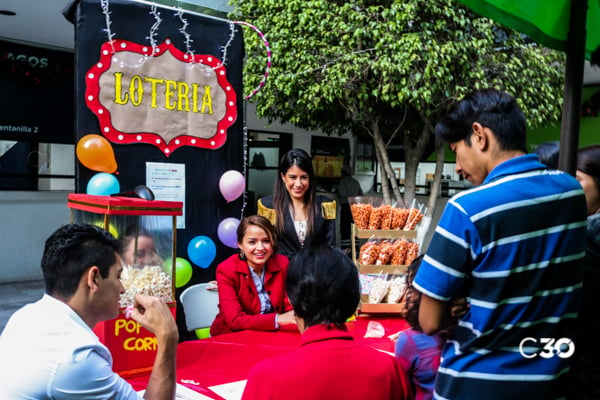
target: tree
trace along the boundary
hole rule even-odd
[[[532,126],[558,120],[561,106],[564,68],[563,55],[535,45],[517,32],[501,27],[491,20],[477,16],[454,0],[323,1],[303,0],[233,0],[235,19],[242,19],[256,26],[265,33],[272,48],[273,62],[267,84],[254,98],[258,115],[273,120],[291,123],[301,128],[318,129],[330,134],[349,132],[368,135],[373,140],[379,165],[383,168],[382,189],[385,201],[389,204],[393,194],[396,200],[401,200],[401,193],[388,157],[387,146],[391,143],[402,143],[406,159],[404,200],[409,203],[415,196],[417,167],[433,135],[435,123],[451,103],[473,89],[488,87],[503,89],[517,97]],[[265,55],[256,36],[246,35],[247,57],[244,80],[246,87],[255,87],[262,77]],[[435,143],[436,169],[428,209],[433,211],[439,192],[439,184],[444,158],[443,145]]]

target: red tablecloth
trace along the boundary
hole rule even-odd
[[[213,386],[246,379],[249,370],[257,363],[267,358],[286,353],[298,347],[301,335],[297,332],[292,332],[283,330],[271,332],[246,330],[222,335],[206,339],[182,342],[178,345],[177,356],[177,382],[216,399],[222,399],[206,388]],[[355,339],[377,349],[394,353],[394,344],[387,336],[407,328],[408,324],[404,319],[396,317],[377,317],[359,316],[356,320],[347,323],[348,329]],[[385,328],[385,335],[381,338],[364,338],[368,325],[371,321],[380,323]],[[138,391],[145,388],[149,375],[141,375],[126,378]]]

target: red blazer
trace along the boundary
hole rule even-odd
[[[260,314],[260,300],[249,269],[248,263],[239,259],[239,255],[235,254],[231,256],[218,265],[216,272],[216,279],[218,284],[219,304],[219,311],[211,327],[210,333],[213,336],[234,331],[250,329],[255,330],[275,330],[275,315],[283,313],[292,309],[285,291],[285,281],[287,274],[288,258],[279,254],[275,254],[266,262],[264,284],[275,313]]]
[[[414,398],[407,374],[394,357],[362,344],[356,343],[346,329],[322,324],[310,327],[303,333],[300,348],[289,353],[262,361],[250,369],[242,400],[297,400],[316,399],[339,400],[405,400]]]

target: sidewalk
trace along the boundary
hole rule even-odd
[[[44,294],[44,282],[40,280],[38,281],[17,282],[9,283],[0,283],[0,332],[2,332],[8,320],[13,313],[24,305],[37,300]]]

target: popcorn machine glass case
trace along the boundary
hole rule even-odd
[[[151,368],[156,350],[155,337],[134,321],[125,319],[124,308],[132,304],[134,295],[140,293],[160,297],[171,306],[172,313],[175,314],[175,283],[176,217],[182,215],[183,202],[164,201],[127,197],[97,196],[71,193],[68,197],[68,206],[71,211],[71,223],[86,223],[98,226],[109,232],[122,243],[124,269],[121,276],[125,292],[121,297],[121,312],[118,318],[98,324],[94,330],[100,339],[112,351],[114,360],[113,369],[123,375]]]

